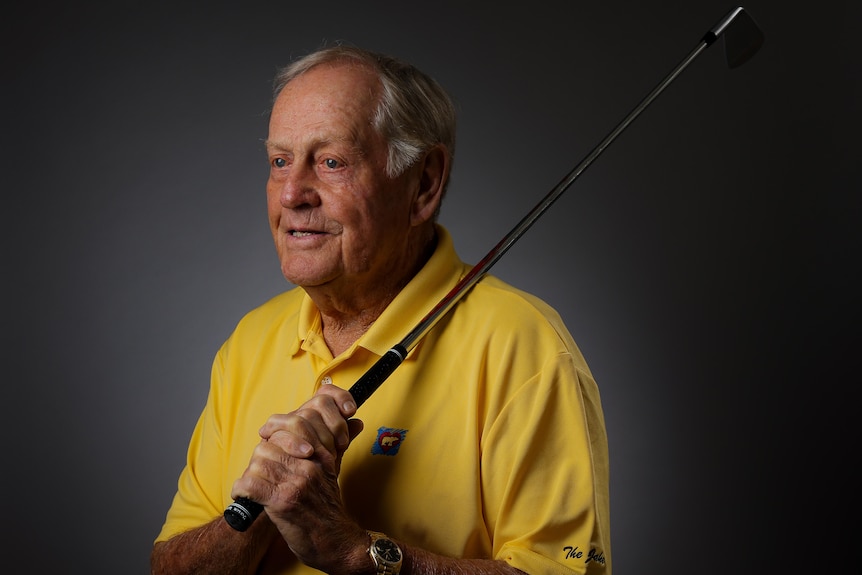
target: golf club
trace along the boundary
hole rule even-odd
[[[384,354],[349,390],[358,406],[362,405],[403,361],[416,344],[489,270],[506,252],[621,133],[644,111],[691,62],[720,37],[724,38],[726,62],[731,69],[746,63],[760,49],[765,39],[760,28],[741,6],[731,11],[706,33],[695,48],[562,180],[479,262],[435,306],[404,338]],[[238,498],[224,510],[224,518],[236,530],[245,532],[264,508],[259,504],[246,498]]]

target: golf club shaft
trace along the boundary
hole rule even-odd
[[[359,407],[388,377],[418,342],[491,268],[600,155],[643,111],[709,44],[704,40],[669,74],[562,180],[504,237],[484,256],[416,326],[411,332],[392,348],[349,389]]]
[[[395,370],[418,342],[463,297],[575,181],[604,151],[688,66],[730,26],[743,9],[739,7],[730,12],[708,31],[694,49],[650,92],[637,105],[596,147],[573,169],[504,237],[465,275],[403,339],[384,354],[349,390],[359,408]],[[261,505],[246,498],[237,498],[224,512],[225,518],[234,529],[245,532],[263,509]]]

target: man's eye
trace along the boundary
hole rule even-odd
[[[330,158],[324,160],[324,164],[327,168],[331,169],[335,169],[339,167],[339,162],[334,159]]]
[[[286,160],[283,158],[275,158],[272,163],[274,167],[279,168],[284,168],[287,164],[286,165]]]

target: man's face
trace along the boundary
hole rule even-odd
[[[409,267],[407,244],[411,223],[411,205],[417,183],[411,171],[393,180],[385,175],[387,144],[370,124],[380,88],[376,79],[365,69],[345,65],[331,66],[325,65],[314,68],[289,83],[278,96],[271,115],[267,145],[270,173],[267,188],[269,220],[284,276],[293,284],[305,287],[331,287],[350,290],[369,289]]]

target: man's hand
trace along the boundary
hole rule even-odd
[[[368,541],[366,531],[347,514],[342,501],[338,479],[343,454],[364,426],[360,420],[350,418],[356,413],[356,405],[348,391],[329,385],[323,385],[317,394],[295,411],[271,416],[260,430],[261,442],[255,448],[247,469],[233,487],[231,497],[247,497],[264,505],[266,512],[295,555],[306,564],[328,573],[359,567],[371,561],[365,553]]]

